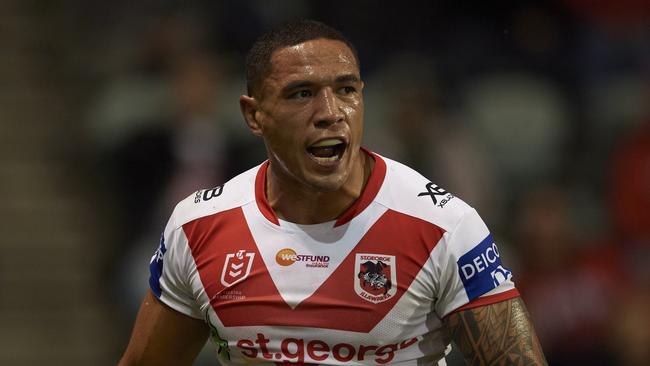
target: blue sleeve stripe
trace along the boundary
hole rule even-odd
[[[161,236],[160,245],[152,257],[149,266],[150,274],[149,281],[149,285],[153,293],[154,293],[159,299],[161,295],[160,278],[162,276],[163,266],[163,260],[166,249],[164,243],[164,236]]]

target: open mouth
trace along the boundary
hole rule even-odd
[[[344,153],[347,146],[347,143],[341,139],[337,138],[331,138],[327,139],[321,140],[308,147],[307,150],[311,157],[318,162],[325,163],[333,162],[337,161],[341,159]]]

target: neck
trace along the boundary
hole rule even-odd
[[[269,203],[277,216],[281,219],[298,224],[315,224],[335,220],[349,208],[362,193],[368,181],[374,166],[374,159],[364,151],[360,151],[358,161],[345,184],[338,190],[325,192],[311,189],[303,184],[290,184],[296,182],[288,182],[272,172],[272,165],[267,172],[267,182],[266,191]]]

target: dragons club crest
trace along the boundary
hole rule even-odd
[[[395,257],[390,255],[377,254],[357,253],[355,261],[356,278],[355,279],[355,292],[363,299],[373,303],[377,303],[385,301],[389,299],[395,295],[397,291],[396,268]]]

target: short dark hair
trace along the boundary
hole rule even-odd
[[[269,74],[271,70],[271,55],[278,49],[292,46],[312,40],[321,38],[340,41],[346,44],[353,54],[358,67],[360,65],[357,51],[350,41],[346,38],[337,30],[323,23],[317,21],[305,19],[300,19],[283,24],[260,36],[254,43],[246,56],[246,70],[247,92],[250,97],[259,92],[263,81]]]

